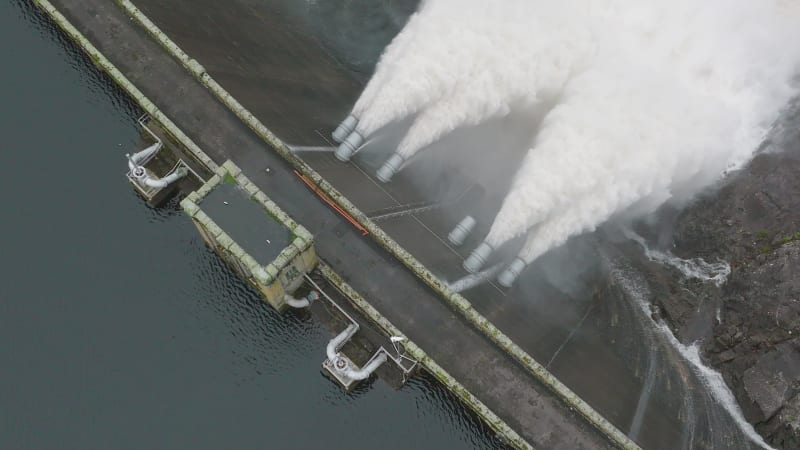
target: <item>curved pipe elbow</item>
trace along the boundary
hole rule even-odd
[[[309,307],[312,303],[306,298],[298,299],[287,295],[285,300],[288,305],[293,308],[298,309]]]
[[[326,354],[329,361],[335,361],[338,352],[345,342],[351,338],[355,334],[359,327],[355,324],[350,324],[345,330],[335,337],[328,342],[326,349]]]
[[[140,164],[140,163],[154,154],[161,148],[161,142],[156,142],[156,143],[136,153],[131,156],[131,160],[136,164]]]
[[[147,177],[146,177],[142,179],[142,181],[146,186],[154,188],[164,188],[168,186],[170,184],[164,179],[155,179]]]
[[[141,181],[149,187],[158,188],[164,188],[186,175],[188,171],[184,168],[180,168],[171,174],[163,178],[159,179],[151,178],[145,175]]]
[[[385,352],[382,351],[364,367],[358,370],[355,370],[348,367],[344,372],[344,375],[354,380],[363,380],[367,378],[380,366],[387,360],[387,356]]]
[[[293,297],[287,294],[285,297],[286,302],[290,307],[298,309],[309,307],[315,301],[319,298],[319,294],[315,291],[311,291],[306,297],[299,299]]]

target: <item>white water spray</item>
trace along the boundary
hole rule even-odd
[[[566,24],[557,23],[553,17],[536,23],[514,22],[508,23],[501,29],[493,30],[495,37],[506,42],[504,49],[491,52],[481,56],[482,69],[468,78],[459,81],[456,89],[421,111],[397,148],[397,153],[406,159],[458,128],[478,125],[491,119],[505,116],[514,112],[522,113],[544,103],[552,103],[560,94],[566,79],[575,68],[578,61],[593,49],[588,34],[569,30]],[[530,41],[518,41],[518,36],[527,32],[528,27],[534,27],[548,36],[548,40]]]
[[[658,360],[655,351],[651,350],[648,358],[647,369],[644,382],[631,423],[628,434],[633,440],[638,439],[643,423],[645,414],[651,400],[652,392],[656,382],[658,366]]]
[[[492,249],[537,227],[518,259],[527,264],[575,234],[591,230],[617,214],[648,214],[667,201],[682,202],[730,169],[748,161],[779,112],[796,91],[791,81],[800,66],[800,3],[783,0],[566,0],[558,3],[541,0],[507,0],[501,3],[472,0],[428,0],[383,57],[375,77],[356,106],[360,121],[356,129],[365,139],[384,125],[412,115],[417,115],[384,178],[388,179],[411,156],[460,127],[476,125],[500,116],[521,115],[533,106],[553,105],[542,121],[529,126],[540,129],[485,240]]]
[[[484,283],[490,279],[502,268],[502,264],[498,264],[480,272],[468,275],[449,284],[448,287],[455,292],[462,292]]]
[[[382,57],[377,70],[378,80],[369,83],[364,95],[357,102],[353,112],[361,119],[355,131],[366,137],[391,122],[402,119],[416,113],[457,89],[463,80],[469,79],[485,66],[486,56],[491,54],[492,41],[487,38],[493,34],[488,28],[498,22],[494,20],[480,20],[491,15],[497,9],[474,1],[473,8],[463,8],[460,0],[430,0],[425,2],[410,24],[410,28],[403,30],[396,38],[398,45],[390,45],[389,52]],[[440,42],[453,42],[459,45],[436,45]]]
[[[699,349],[697,343],[686,346],[679,341],[665,323],[653,321],[649,302],[650,293],[644,281],[640,279],[637,275],[626,270],[618,262],[606,260],[611,268],[611,276],[634,301],[658,332],[665,338],[691,366],[696,375],[701,379],[713,397],[725,410],[746,436],[753,442],[763,448],[773,450],[755,430],[751,424],[746,420],[733,394],[720,373],[703,364],[699,354]]]
[[[420,11],[410,16],[403,31],[386,47],[376,67],[375,72],[369,81],[353,108],[352,114],[357,117],[361,117],[364,111],[372,102],[397,68],[395,62],[401,59],[412,41],[412,37],[416,35],[426,15],[421,13],[424,9],[426,4],[424,1],[420,6]]]
[[[681,272],[684,277],[714,283],[717,287],[721,286],[726,282],[731,270],[730,265],[726,262],[721,260],[713,263],[706,262],[703,258],[683,259],[669,253],[652,249],[648,246],[643,237],[634,232],[629,230],[625,230],[625,235],[639,244],[642,248],[646,256],[649,260],[663,264],[674,268]],[[717,314],[717,321],[720,321],[718,309]]]
[[[510,0],[501,4],[474,0],[427,0],[382,56],[374,76],[353,109],[353,114],[362,119],[357,131],[366,137],[390,122],[433,108],[455,114],[456,118],[436,114],[409,137],[408,146],[426,146],[445,133],[469,123],[477,124],[504,112],[517,103],[557,93],[574,68],[577,59],[594,48],[589,31],[568,20],[574,13],[577,5],[570,4],[542,7],[542,1]],[[531,39],[531,29],[537,29],[536,39]],[[446,123],[437,123],[437,116]]]

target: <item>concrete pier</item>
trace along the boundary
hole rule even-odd
[[[248,179],[234,163],[227,161],[218,169],[216,174],[196,191],[191,193],[181,201],[182,208],[192,219],[206,243],[228,262],[243,279],[251,283],[277,311],[284,312],[289,307],[285,296],[292,295],[304,282],[303,276],[312,272],[318,261],[313,244],[313,236],[301,225],[295,222]]]
[[[252,183],[265,192],[292,217],[306,225],[315,236],[318,256],[332,268],[327,274],[365,311],[371,311],[375,321],[385,328],[401,332],[412,341],[423,364],[486,420],[489,425],[516,447],[566,448],[570,449],[618,447],[635,448],[624,436],[549,374],[477,313],[462,299],[449,293],[421,267],[412,272],[402,267],[417,264],[397,250],[392,254],[353,228],[351,223],[324,203],[298,179],[279,141],[263,133],[254,133],[240,120],[244,113],[219,102],[220,94],[208,90],[202,79],[207,74],[195,60],[180,62],[148,33],[117,4],[96,0],[55,0],[54,4],[68,22],[73,24],[88,41],[84,42],[73,33],[72,37],[86,49],[92,44],[98,52],[88,51],[94,60],[131,94],[158,121],[175,135],[213,171],[227,159],[234,161]],[[380,244],[391,246],[391,241],[379,232],[373,232]],[[363,221],[371,231],[377,231],[368,219]],[[198,71],[193,74],[187,70],[193,63]],[[47,10],[48,2],[36,1]],[[283,127],[295,127],[290,119]],[[52,17],[58,17],[54,10],[48,10]],[[443,291],[449,303],[442,300]],[[317,175],[315,182],[324,183]]]

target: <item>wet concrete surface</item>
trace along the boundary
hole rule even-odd
[[[270,128],[287,141],[297,144],[311,144],[320,141],[315,132],[320,122],[331,126],[334,120],[347,110],[345,106],[360,88],[358,82],[351,77],[308,36],[295,28],[295,22],[288,7],[265,8],[265,4],[259,1],[219,2],[205,2],[200,9],[196,2],[173,1],[137,4],[161,26],[164,21],[178,25],[168,29],[172,38],[189,54],[198,59],[220,84],[226,87],[236,86],[236,97],[241,100],[258,98],[257,102],[248,102],[248,107],[258,117],[271,117]],[[296,116],[286,112],[303,110],[307,120],[297,120]],[[307,70],[306,61],[315,61],[313,70]]]
[[[176,63],[126,17],[113,3],[99,1],[59,0],[54,3],[125,74],[218,163],[230,158],[244,170],[245,174],[294,218],[305,225],[316,237],[316,248],[321,258],[329,263],[349,283],[482,401],[533,444],[545,448],[604,448],[608,443],[596,431],[541,386],[526,372],[446,306],[438,297],[377,244],[361,235],[311,193],[294,175],[290,167]],[[232,20],[241,16],[236,3],[230,3],[219,17],[211,15],[195,5],[184,4],[180,24],[192,23],[191,29],[203,28],[200,18],[217,20],[225,16]],[[298,110],[283,110],[284,126],[296,126],[305,114]],[[308,57],[307,61],[315,61],[325,56],[324,51]],[[199,14],[197,23],[184,14],[188,11]],[[277,27],[263,29],[278,33],[288,32]],[[212,67],[199,55],[194,55],[207,67]],[[246,95],[241,99],[250,108]],[[181,3],[173,3],[170,7],[178,8]],[[313,118],[305,117],[310,124]]]
[[[267,265],[273,262],[282,251],[291,244],[291,232],[274,218],[270,216],[262,206],[252,199],[237,184],[224,182],[211,191],[200,203],[201,209],[221,228],[250,255],[262,265]]]

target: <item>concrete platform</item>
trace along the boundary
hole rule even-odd
[[[223,183],[211,192],[202,201],[201,206],[214,222],[228,233],[246,252],[252,256],[261,264],[266,265],[272,262],[292,241],[291,233],[281,224],[266,215],[264,209],[252,200],[236,185],[232,183]]]

